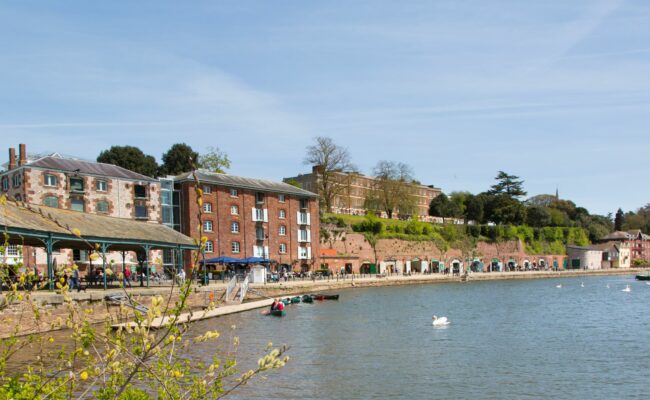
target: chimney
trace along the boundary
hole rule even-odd
[[[18,165],[21,166],[27,164],[26,144],[19,144],[19,158]]]
[[[15,148],[11,147],[13,148],[9,148],[9,157],[8,170],[14,169],[16,166],[16,159]]]

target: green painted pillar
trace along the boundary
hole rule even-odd
[[[54,276],[53,263],[52,259],[53,245],[54,243],[52,239],[52,235],[50,233],[45,243],[46,247],[47,259],[48,277],[49,283],[49,291],[53,291],[55,287]]]
[[[145,265],[146,277],[146,281],[147,289],[149,286],[149,276],[151,272],[150,270],[149,261],[149,254],[150,248],[149,244],[144,246],[145,254]]]
[[[102,243],[101,245],[102,257],[103,281],[105,291],[107,288],[107,283],[106,262],[106,251],[108,247],[106,243]]]

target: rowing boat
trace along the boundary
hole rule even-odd
[[[291,302],[292,304],[299,303],[301,302],[301,298],[300,296],[296,296],[291,298]]]
[[[269,315],[281,317],[285,315],[287,313],[283,310],[271,310]]]
[[[339,294],[316,294],[315,297],[317,297],[317,300],[338,300],[339,298]]]
[[[302,298],[302,302],[305,303],[313,303],[313,299],[311,295],[304,295]]]

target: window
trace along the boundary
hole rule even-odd
[[[260,222],[268,222],[268,213],[266,209],[257,208],[253,208],[253,213],[252,217],[253,221]]]
[[[18,256],[19,254],[18,246],[16,245],[8,245],[6,248],[6,255],[9,256]]]
[[[300,207],[301,209],[305,209],[308,208],[308,200],[306,199],[300,199]]]
[[[98,191],[105,192],[109,189],[107,189],[108,185],[107,186],[107,181],[103,180],[97,180],[96,183],[96,190]]]
[[[304,247],[299,247],[298,256],[299,254],[299,259],[308,259],[308,248]]]
[[[205,245],[205,252],[208,253],[212,253],[213,251],[214,246],[212,241],[208,240]]]
[[[240,231],[240,226],[238,222],[232,222],[231,225],[231,233],[239,233]]]
[[[146,202],[141,200],[136,200],[135,203],[135,218],[138,219],[147,219],[148,217],[148,208]]]
[[[260,241],[262,241],[265,239],[264,228],[260,227],[257,227],[256,230],[256,239]]]
[[[203,194],[211,194],[212,192],[212,187],[208,185],[203,185],[202,188]]]
[[[207,220],[203,222],[203,230],[206,232],[212,232],[213,228],[213,224],[212,221],[208,220]]]
[[[44,184],[45,186],[56,187],[58,183],[58,179],[57,176],[50,174],[46,174],[44,177]]]
[[[85,250],[73,249],[73,261],[78,262],[84,262],[88,261],[88,254],[87,250]]]
[[[286,254],[287,250],[287,248],[286,244],[283,243],[279,245],[279,253],[282,254]]]
[[[109,205],[107,201],[103,200],[102,201],[98,201],[96,205],[96,211],[99,213],[108,213],[109,209]]]
[[[232,205],[231,208],[231,215],[239,215],[239,209],[237,205]]]
[[[285,196],[284,194],[279,194],[278,196],[278,200],[280,203],[284,203],[286,201]]]
[[[236,197],[238,196],[238,192],[237,189],[230,189],[230,196],[232,197]]]
[[[70,191],[75,192],[83,192],[84,190],[84,183],[83,178],[70,178]]]
[[[146,186],[142,185],[134,185],[134,192],[135,198],[146,199],[147,197],[147,193]]]
[[[279,212],[279,218],[281,219],[285,219],[286,217],[286,211],[282,209],[280,209]]]
[[[8,178],[6,177],[5,176],[2,180],[2,189],[3,191],[7,191],[9,187]]]
[[[308,230],[304,229],[300,229],[299,232],[299,242],[308,242],[309,240],[309,235]]]
[[[71,198],[70,201],[70,209],[74,211],[84,212],[84,202],[83,198]]]
[[[285,236],[286,234],[286,226],[282,225],[280,225],[279,228],[279,235],[281,236]]]
[[[260,192],[257,192],[256,195],[256,201],[258,204],[263,203],[264,203],[264,193]]]
[[[22,177],[20,174],[17,174],[13,175],[13,187],[18,187],[21,185],[22,181]]]
[[[207,213],[211,213],[212,211],[212,204],[208,202],[205,202],[203,205],[203,212]]]
[[[235,241],[231,243],[231,247],[232,253],[239,253],[240,251],[240,243]]]
[[[305,212],[298,212],[298,223],[302,225],[309,225],[310,223],[310,221],[309,214]]]
[[[44,205],[48,207],[58,208],[59,206],[59,200],[57,196],[46,196],[43,201]]]
[[[253,246],[253,256],[256,257],[266,258],[268,254],[268,247],[266,246]]]

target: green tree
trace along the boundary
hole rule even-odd
[[[524,223],[526,219],[526,208],[521,202],[507,194],[504,193],[491,196],[490,197],[486,205],[485,216],[486,219],[497,224],[503,224],[520,225]]]
[[[296,179],[290,178],[289,179],[285,179],[283,182],[298,188],[302,188],[302,186]]]
[[[429,215],[444,218],[455,218],[463,216],[458,205],[450,200],[448,196],[443,193],[441,193],[432,200],[429,206]]]
[[[624,219],[625,219],[624,213],[620,207],[615,214],[614,225],[614,230],[619,231],[623,230]]]
[[[551,223],[551,214],[548,208],[543,206],[538,206],[534,205],[527,208],[527,214],[526,221],[529,226],[536,227],[540,227],[549,226]]]
[[[345,190],[346,186],[346,178],[340,173],[347,173],[355,170],[351,158],[347,149],[338,145],[329,137],[316,137],[313,145],[308,146],[303,163],[314,166],[317,174],[317,191],[321,199],[320,203],[326,212],[332,212],[333,203],[335,198]]]
[[[465,218],[466,222],[470,221],[474,221],[478,223],[482,222],[484,218],[485,195],[469,195],[466,200]]]
[[[376,234],[371,232],[365,232],[364,235],[365,240],[368,242],[371,247],[373,251],[374,257],[374,263],[377,267],[378,265],[377,245],[380,237]]]
[[[102,151],[97,158],[98,162],[116,165],[134,172],[151,177],[156,177],[158,169],[158,165],[154,157],[149,155],[145,155],[139,148],[132,146],[112,146],[110,149]]]
[[[198,160],[198,164],[199,168],[206,169],[218,173],[225,173],[225,170],[230,168],[231,162],[226,153],[216,147],[208,147],[206,153],[199,155]]]
[[[178,143],[171,146],[171,147],[167,152],[163,154],[162,159],[163,163],[160,169],[161,175],[176,175],[194,170],[196,165],[198,165],[198,153],[194,151],[190,146],[184,143]]]
[[[498,181],[496,184],[491,186],[489,193],[494,194],[505,194],[511,197],[515,198],[527,195],[527,192],[523,190],[523,185],[524,181],[520,180],[518,176],[508,174],[503,171],[498,171],[498,175],[494,179]]]

